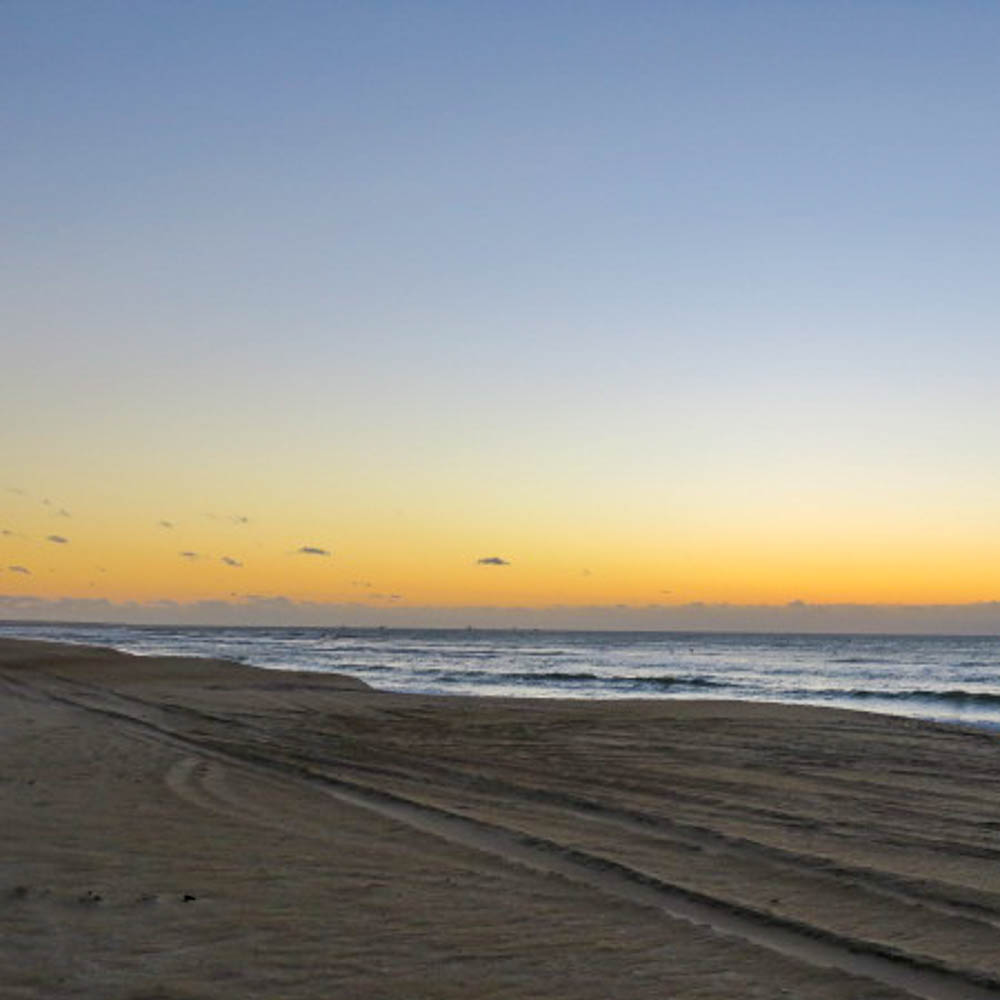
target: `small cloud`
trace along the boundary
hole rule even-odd
[[[249,524],[249,518],[245,516],[239,515],[229,515],[229,519],[232,523],[237,524]]]
[[[661,589],[658,593],[665,595],[669,595],[674,592],[673,591],[669,589]]]
[[[582,570],[580,575],[584,577],[588,577],[592,575],[592,571],[586,568]]]
[[[29,575],[31,574],[31,571],[27,568],[21,565],[12,565],[7,568],[11,572]]]
[[[353,587],[370,589],[374,585],[369,581],[357,580],[353,580],[350,585]]]
[[[174,522],[167,520],[160,520],[158,523],[159,526],[165,529],[174,529]]]
[[[14,535],[14,532],[8,529],[0,529],[0,535],[7,537],[10,537]]]
[[[200,554],[196,552],[187,550],[186,551],[182,551],[178,554],[182,557],[189,560],[196,560],[201,558]]]
[[[237,559],[227,556],[222,556],[221,561],[226,565],[232,567],[242,567],[243,563]]]
[[[6,487],[6,492],[22,496],[25,496],[26,494],[25,490],[17,487]]]
[[[322,548],[314,546],[305,546],[305,545],[296,550],[296,554],[311,555],[327,557],[331,556],[331,552]]]
[[[46,498],[41,501],[44,506],[49,506],[52,504],[51,503],[50,499]]]
[[[509,566],[510,562],[498,556],[493,556],[489,557],[482,557],[477,560],[477,565],[500,566]]]
[[[55,516],[69,518],[72,516],[69,511],[64,508],[60,508],[55,514]]]
[[[59,544],[68,544],[69,540],[61,535],[52,534],[47,536],[47,540],[54,543]]]

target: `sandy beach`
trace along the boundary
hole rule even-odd
[[[347,677],[259,670],[218,661],[135,657],[99,649],[3,639],[0,643],[0,802],[0,995],[11,1000],[81,997],[121,1000],[207,1000],[211,998],[809,998],[815,1000],[906,997],[981,998],[1000,995],[1000,740],[990,733],[869,714],[731,702],[591,702],[423,697],[377,692]]]

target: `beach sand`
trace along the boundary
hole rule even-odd
[[[1000,996],[1000,738],[990,733],[862,713],[731,702],[648,701],[594,702],[427,697],[376,692],[347,677],[261,670],[210,660],[131,657],[106,650],[0,639],[0,996],[12,1000],[75,997],[127,1000],[354,998],[807,998],[817,1000]]]

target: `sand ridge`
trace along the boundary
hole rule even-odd
[[[378,693],[349,678],[264,671],[214,661],[129,657],[107,651],[7,640],[0,642],[5,882],[0,883],[0,968],[15,997],[628,996],[974,997],[1000,994],[999,743],[990,734],[857,713],[720,702],[597,703],[415,697]],[[670,906],[695,902],[745,925],[711,930],[711,912],[683,919]],[[833,949],[826,957],[775,947],[778,932]],[[898,979],[870,967],[887,956]],[[845,952],[865,962],[836,963]]]

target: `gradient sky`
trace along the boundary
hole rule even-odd
[[[966,604],[1000,599],[1000,267],[1000,8],[993,2],[422,2],[4,2],[0,7],[4,211],[0,452],[0,598],[41,600],[289,602],[399,608],[840,604]]]

